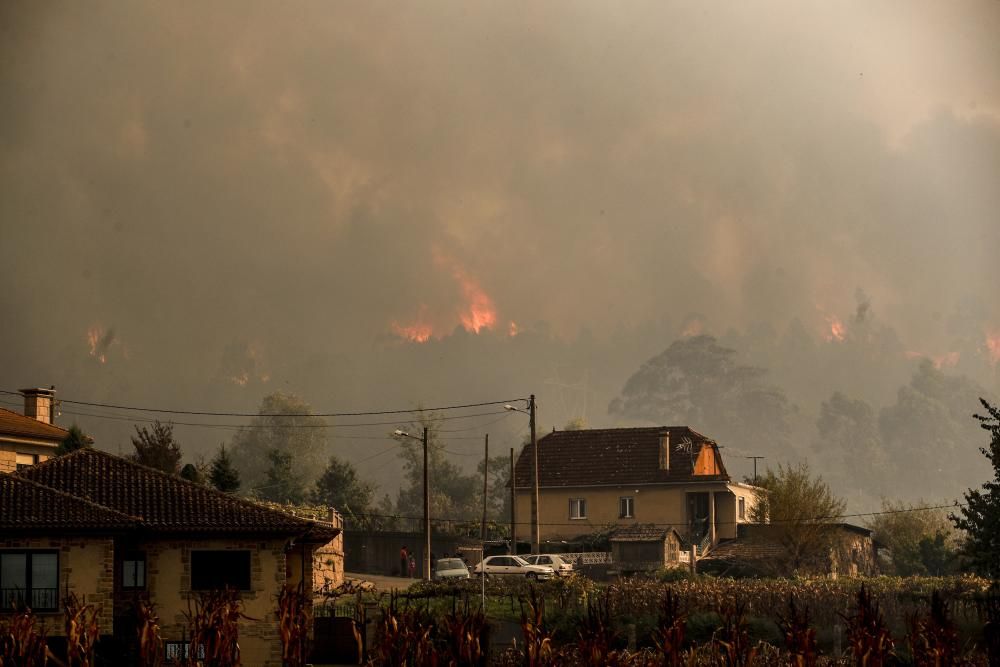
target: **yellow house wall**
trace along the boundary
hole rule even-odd
[[[670,524],[684,536],[687,525],[686,493],[716,491],[716,519],[718,539],[736,538],[737,524],[749,521],[749,513],[754,501],[753,490],[746,485],[720,483],[714,484],[699,484],[684,486],[603,487],[540,489],[540,532],[542,540],[568,539],[604,528],[610,524],[625,526],[643,523]],[[518,540],[531,540],[531,489],[517,489],[516,515]],[[569,502],[571,498],[586,498],[588,515],[586,519],[569,519]],[[625,496],[634,497],[634,519],[619,519],[619,499]],[[738,497],[744,497],[746,504],[746,521],[741,521],[736,517]]]
[[[0,472],[12,472],[16,470],[16,454],[31,454],[38,455],[39,462],[49,459],[54,453],[56,448],[55,444],[45,444],[30,442],[24,442],[18,441],[13,440],[0,440]]]
[[[15,549],[59,550],[59,593],[60,601],[68,592],[75,593],[84,604],[93,604],[102,608],[101,620],[102,632],[110,634],[112,622],[112,598],[114,581],[113,542],[112,538],[65,537],[51,538],[0,539],[0,550]],[[49,635],[64,636],[63,611],[51,613],[36,613],[40,620],[44,623]]]
[[[247,550],[251,552],[251,591],[241,593],[245,618],[240,620],[239,639],[244,667],[277,667],[281,665],[281,648],[276,619],[278,593],[287,581],[297,586],[301,572],[300,548],[295,548],[287,560],[285,552],[286,539],[264,541],[236,540],[161,541],[151,542],[137,546],[146,552],[147,564],[147,584],[151,601],[156,604],[164,640],[176,641],[189,638],[187,631],[188,625],[185,614],[188,610],[188,601],[198,594],[191,592],[190,552],[195,549],[226,550]],[[307,568],[311,569],[311,552],[307,546]]]

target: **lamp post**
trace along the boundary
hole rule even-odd
[[[529,416],[529,423],[531,443],[533,458],[533,480],[532,509],[532,547],[533,553],[540,553],[540,538],[539,507],[540,503],[539,486],[539,473],[538,450],[536,436],[536,407],[535,394],[530,394],[527,411],[520,409],[508,404],[504,406],[505,410],[520,412]]]
[[[393,432],[395,436],[408,438],[422,442],[423,450],[423,519],[424,549],[422,569],[424,581],[431,581],[431,564],[430,560],[431,548],[429,480],[428,451],[428,428],[424,426],[422,439],[398,429]]]

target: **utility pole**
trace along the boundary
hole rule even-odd
[[[489,469],[489,433],[485,434],[484,451],[484,471],[483,500],[483,510],[481,544],[481,549],[480,553],[481,561],[481,589],[482,595],[481,608],[485,614],[485,592],[486,574],[484,562],[485,560],[485,544],[487,536],[486,524],[487,520],[488,473]]]
[[[753,460],[754,470],[754,475],[753,477],[754,481],[754,485],[757,485],[758,481],[757,470],[757,461],[761,459],[767,458],[763,456],[748,456],[745,458]]]
[[[485,434],[484,453],[484,464],[483,505],[483,509],[481,535],[481,539],[485,550],[485,542],[487,538],[487,531],[486,527],[487,521],[487,506],[488,484],[489,445],[489,434]]]
[[[534,479],[532,511],[533,515],[532,519],[533,527],[532,541],[533,543],[533,553],[538,554],[540,552],[539,493],[539,459],[536,435],[536,406],[535,395],[531,393],[529,405],[529,424],[533,458]]]
[[[517,552],[516,541],[516,493],[514,448],[510,448],[510,499],[511,503],[510,512],[510,534],[511,554],[515,556]]]
[[[428,452],[428,429],[425,425],[423,429],[422,445],[423,443],[423,456],[424,474],[423,483],[424,505],[424,539],[423,578],[426,582],[431,580],[431,535],[430,512],[429,477]]]

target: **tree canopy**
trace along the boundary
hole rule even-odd
[[[740,442],[742,447],[750,447],[757,453],[774,456],[785,451],[789,432],[789,416],[792,410],[786,397],[780,389],[767,383],[767,371],[761,368],[739,364],[735,350],[721,346],[712,336],[700,335],[677,340],[662,353],[647,361],[627,380],[620,396],[610,403],[609,412],[623,417],[663,424],[685,424],[708,433],[720,441]]]
[[[326,430],[327,422],[323,418],[312,416],[311,406],[297,396],[280,392],[275,392],[264,397],[258,411],[259,415],[233,437],[231,448],[245,490],[249,491],[268,483],[268,469],[272,466],[271,451],[289,455],[289,464],[293,475],[307,485],[315,481],[322,469],[329,442]]]
[[[345,515],[357,515],[366,513],[371,507],[374,499],[375,485],[361,480],[352,464],[335,456],[331,456],[326,468],[317,480],[311,493],[311,498],[314,503],[332,506]]]
[[[256,489],[256,495],[264,500],[289,504],[300,504],[306,499],[306,489],[302,478],[294,470],[293,454],[274,449],[267,452],[266,458],[270,465],[265,472],[265,479],[264,484]]]
[[[238,470],[233,466],[231,458],[226,450],[225,445],[221,444],[218,452],[211,462],[208,475],[209,481],[216,489],[228,493],[236,493],[241,488],[241,482]]]
[[[985,483],[978,489],[969,489],[964,493],[965,506],[960,508],[958,514],[950,517],[957,528],[966,532],[966,538],[962,551],[969,560],[971,567],[985,576],[996,578],[1000,577],[1000,410],[983,399],[979,400],[987,413],[975,416],[982,428],[990,433],[989,445],[980,448],[981,453],[988,459],[993,470],[993,478]]]
[[[421,417],[404,430],[416,436],[422,433],[423,427],[428,427],[428,454],[430,477],[430,500],[432,516],[443,518],[468,518],[481,516],[481,478],[464,473],[460,467],[450,459],[440,435],[440,420],[436,413],[421,413]],[[404,483],[399,492],[396,503],[397,512],[401,515],[412,515],[423,506],[423,455],[421,442],[405,437],[399,437],[400,449],[399,456],[403,464]]]
[[[954,530],[943,510],[916,510],[929,504],[921,500],[914,504],[882,500],[882,514],[875,515],[868,523],[868,527],[873,531],[874,539],[886,547],[889,561],[883,564],[883,570],[902,576],[921,575],[939,576],[953,572],[957,569],[957,559]]]
[[[181,448],[174,438],[172,425],[155,421],[150,428],[135,426],[136,434],[130,438],[135,451],[131,458],[138,463],[175,475],[180,472],[180,463],[182,456]]]
[[[758,478],[757,485],[761,490],[757,493],[756,502],[750,513],[751,520],[758,523],[771,523],[772,529],[769,539],[777,538],[783,548],[783,554],[775,558],[773,564],[777,573],[786,574],[815,571],[823,568],[833,545],[834,536],[830,527],[846,509],[846,503],[833,494],[828,484],[819,476],[813,476],[807,463],[795,466],[778,464],[777,469],[769,469]]]
[[[56,450],[56,455],[63,455],[77,450],[84,447],[91,447],[93,441],[91,437],[85,434],[75,422],[69,428],[66,436],[59,445]]]

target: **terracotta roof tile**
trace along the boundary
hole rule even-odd
[[[539,486],[544,487],[565,487],[599,485],[621,485],[699,481],[729,481],[729,477],[722,463],[721,456],[717,456],[721,475],[693,475],[693,465],[703,446],[711,446],[711,440],[687,427],[663,427],[596,429],[552,432],[539,439]],[[523,449],[515,466],[515,479],[519,489],[533,485],[532,469],[532,447],[529,443]],[[664,433],[670,433],[670,471],[659,468],[659,436]],[[681,444],[686,440],[692,444],[691,451],[685,451]]]
[[[45,439],[55,441],[62,441],[69,434],[67,430],[51,424],[47,424],[26,416],[0,407],[0,435],[9,435]]]
[[[340,531],[327,525],[299,518],[180,478],[89,447],[23,469],[12,474],[137,518],[145,529],[161,532],[262,533],[293,534],[321,541],[332,539]]]
[[[0,531],[88,530],[120,530],[136,528],[140,525],[137,520],[124,514],[11,474],[0,473]]]

